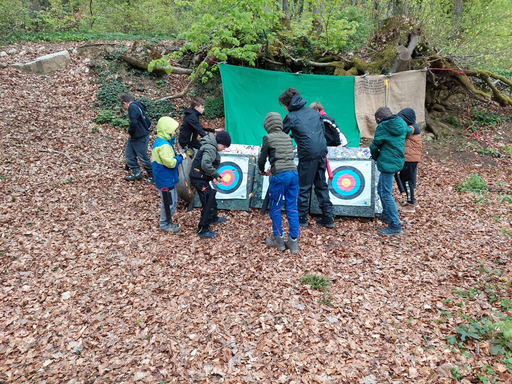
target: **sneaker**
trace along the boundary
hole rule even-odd
[[[299,226],[302,227],[308,227],[308,217],[306,216],[301,216],[303,217],[299,217]]]
[[[145,179],[145,182],[148,184],[154,184],[154,180],[153,177],[149,177]]]
[[[380,234],[388,236],[398,236],[403,234],[401,227],[395,228],[388,226],[388,227],[378,230],[377,232]]]
[[[218,235],[218,233],[210,231],[206,231],[204,232],[198,233],[198,236],[202,238],[212,238]]]
[[[174,234],[179,232],[179,225],[177,224],[172,224],[168,226],[160,228],[160,230],[161,230],[168,233],[172,233]]]
[[[386,216],[382,215],[381,213],[377,213],[376,215],[375,213],[375,218],[380,221],[385,222],[383,223],[388,224],[390,223],[390,219]]]
[[[276,235],[266,238],[265,242],[268,246],[276,248],[280,251],[284,251],[286,248],[284,242],[284,238],[281,236],[275,236]]]
[[[225,217],[216,217],[218,218],[209,224],[211,225],[215,225],[223,223],[227,221],[227,218]]]
[[[321,219],[317,220],[316,221],[317,224],[321,226],[323,226],[327,228],[334,228],[334,221],[332,217],[322,217]]]
[[[133,173],[129,176],[125,177],[125,180],[128,181],[141,180],[143,177],[141,172],[137,172],[139,173]]]
[[[401,207],[401,211],[405,213],[415,213],[415,208],[414,204],[408,203]]]
[[[294,254],[298,253],[299,249],[298,247],[298,243],[297,239],[293,239],[289,237],[288,238],[285,244],[286,248],[289,249],[292,254]]]

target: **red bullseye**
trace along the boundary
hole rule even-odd
[[[222,180],[223,180],[221,184],[225,186],[230,186],[228,185],[232,184],[235,179],[235,176],[233,171],[231,170],[226,170],[221,173]]]
[[[337,181],[337,185],[340,190],[345,191],[349,191],[353,189],[356,183],[356,182],[353,176],[349,175],[344,175],[340,177],[339,177]]]

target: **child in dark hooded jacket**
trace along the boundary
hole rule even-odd
[[[414,213],[418,204],[414,194],[416,186],[417,170],[417,164],[421,161],[422,151],[422,142],[420,129],[416,122],[416,118],[415,111],[410,108],[404,108],[397,115],[403,119],[412,131],[412,134],[406,138],[404,147],[405,163],[403,169],[400,171],[399,176],[405,191],[407,198],[407,202],[403,206],[402,211],[407,212]]]

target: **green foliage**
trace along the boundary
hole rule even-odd
[[[501,157],[501,153],[499,151],[488,148],[479,148],[478,150],[477,148],[477,153],[485,155],[487,155],[498,158]]]
[[[316,275],[306,275],[300,278],[300,280],[302,284],[306,285],[310,285],[312,289],[319,290],[323,290],[328,287],[330,283],[329,279],[325,277]]]
[[[484,179],[482,179],[478,174],[474,173],[470,177],[463,180],[460,185],[455,185],[455,189],[459,192],[465,192],[482,193],[487,191],[487,185]]]
[[[204,112],[202,116],[209,119],[218,118],[224,117],[224,102],[223,97],[219,97],[217,98],[209,99],[205,99],[205,108]]]
[[[500,117],[496,114],[495,113],[484,110],[478,110],[475,108],[471,108],[470,111],[470,115],[476,124],[480,125],[489,126],[491,127],[496,125],[496,124],[501,122],[501,121]]]
[[[119,97],[122,94],[127,92],[127,90],[120,78],[114,76],[108,71],[100,75],[100,79],[101,85],[98,91],[97,96],[97,106],[106,109],[110,109],[119,108],[120,104]]]
[[[452,125],[452,126],[457,128],[461,126],[460,122],[455,116],[451,115],[447,117],[447,122]]]

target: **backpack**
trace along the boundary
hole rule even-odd
[[[140,119],[142,124],[146,130],[151,131],[151,127],[152,123],[148,116],[143,112],[141,108],[137,106],[139,108],[140,114]]]

